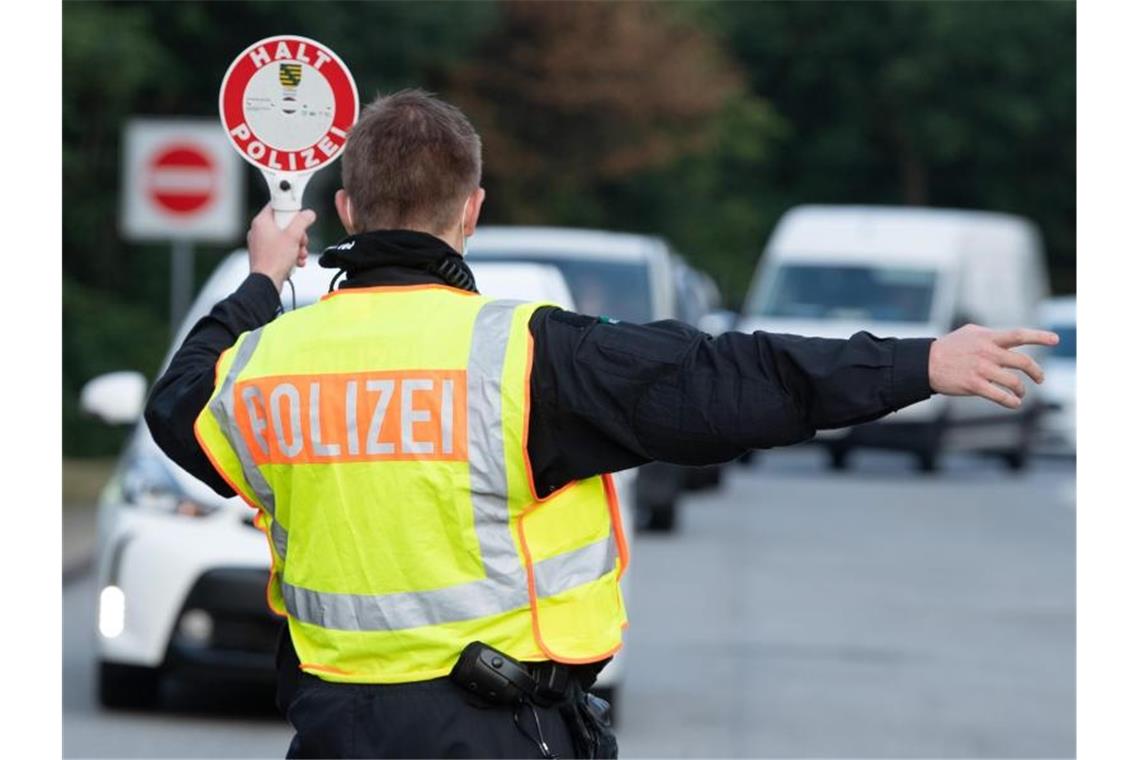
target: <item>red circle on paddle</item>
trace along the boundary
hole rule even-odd
[[[336,159],[343,150],[349,129],[356,123],[359,111],[359,99],[354,79],[344,62],[329,48],[311,39],[295,35],[278,35],[255,42],[234,59],[223,78],[219,94],[219,110],[222,124],[232,144],[244,159],[261,169],[286,173],[303,173],[315,171]]]
[[[162,211],[175,216],[184,217],[190,216],[205,209],[215,199],[217,179],[217,168],[208,151],[192,143],[183,142],[163,145],[147,160],[145,186],[148,197]]]

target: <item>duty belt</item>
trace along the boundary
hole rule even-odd
[[[529,663],[521,662],[490,646],[478,641],[466,645],[450,675],[451,679],[462,688],[493,703],[512,704],[526,700],[543,707],[548,707],[563,701],[571,692],[576,673],[569,666],[549,661]]]
[[[530,675],[534,682],[534,689],[529,695],[539,706],[550,706],[564,700],[571,691],[571,682],[575,675],[571,668],[563,664],[550,661],[533,663],[522,662],[523,667]]]
[[[543,757],[552,760],[556,757],[543,736],[541,721],[535,707],[557,707],[570,731],[577,758],[617,758],[617,749],[608,715],[609,707],[604,701],[586,693],[604,662],[597,663],[595,667],[569,666],[550,661],[530,663],[520,662],[486,644],[477,641],[466,645],[449,677],[460,687],[492,703],[514,706],[514,722],[523,735],[535,742]],[[519,713],[525,707],[531,711],[537,736],[529,734],[520,722]]]

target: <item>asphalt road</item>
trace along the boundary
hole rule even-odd
[[[820,452],[808,449],[762,455],[751,467],[734,467],[721,490],[689,496],[676,537],[639,536],[631,572],[627,679],[622,691],[619,736],[623,757],[737,756],[804,757],[1067,757],[1075,754],[1075,479],[1072,461],[1040,460],[1023,476],[1010,476],[996,464],[970,458],[950,458],[942,475],[926,477],[911,472],[908,460],[888,455],[855,455],[850,474],[827,473]],[[64,587],[64,753],[66,757],[282,757],[291,733],[270,708],[270,694],[229,689],[173,688],[165,710],[154,713],[106,712],[94,704],[92,677],[93,581],[88,575]]]

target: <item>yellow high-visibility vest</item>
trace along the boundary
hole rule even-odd
[[[343,289],[242,336],[218,361],[215,392],[194,425],[198,441],[215,467],[240,496],[259,511],[258,523],[268,536],[273,569],[267,594],[271,608],[286,617],[303,670],[330,681],[381,683],[418,681],[447,675],[465,644],[478,639],[518,659],[581,663],[602,660],[620,648],[626,615],[618,581],[628,561],[615,490],[609,475],[574,482],[540,499],[535,490],[527,449],[532,339],[527,323],[540,304],[495,300],[442,285]]]

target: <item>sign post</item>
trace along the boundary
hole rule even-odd
[[[293,35],[279,35],[257,41],[236,57],[223,78],[219,95],[219,109],[222,125],[234,149],[265,176],[276,223],[283,228],[301,208],[304,189],[314,172],[334,161],[343,150],[349,129],[355,124],[360,108],[355,82],[347,67],[330,49],[311,39]]]
[[[225,133],[209,120],[177,119],[135,119],[128,122],[124,129],[120,226],[124,239],[147,242],[171,240],[171,328],[173,333],[189,307],[193,289],[193,241],[228,242],[241,234],[244,214],[241,189],[241,165],[229,147]]]
[[[194,250],[192,241],[185,239],[176,239],[172,241],[171,254],[171,303],[170,320],[172,335],[177,334],[178,326],[189,310],[193,297],[194,265]]]

